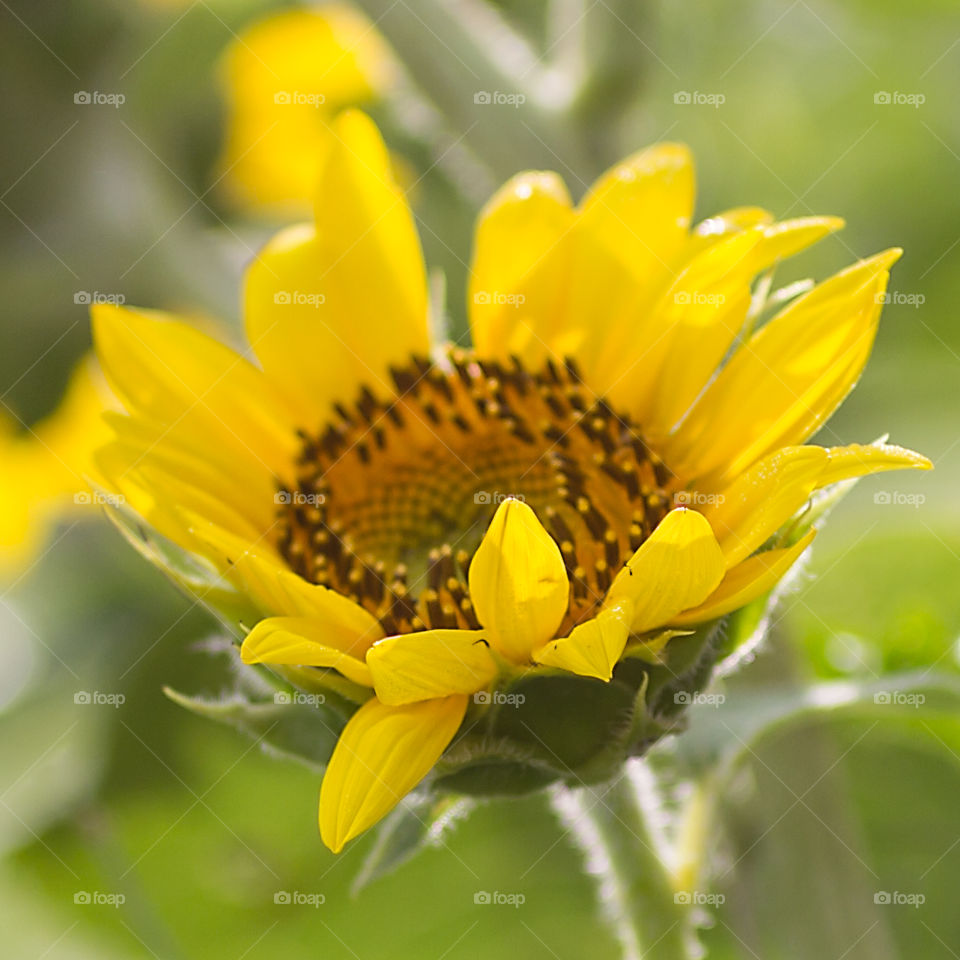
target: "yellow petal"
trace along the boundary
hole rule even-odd
[[[412,353],[429,353],[425,270],[412,215],[403,194],[393,181],[386,149],[375,126],[365,115],[350,110],[335,122],[336,142],[321,174],[316,207],[316,227],[293,227],[274,238],[249,269],[245,294],[245,320],[248,337],[268,376],[289,393],[306,423],[322,421],[335,400],[350,401],[364,383],[380,394],[391,391],[389,367],[406,363]]]
[[[260,663],[320,667],[335,669],[353,682],[367,686],[373,686],[372,676],[365,662],[345,651],[364,647],[367,638],[354,636],[349,626],[333,618],[324,620],[298,617],[275,617],[260,621],[243,641],[240,654],[246,664]]]
[[[611,334],[598,364],[598,386],[615,405],[623,407],[644,425],[648,437],[656,440],[667,434],[691,406],[715,372],[743,327],[751,301],[751,284],[753,277],[776,261],[796,253],[842,225],[838,218],[810,217],[768,225],[765,211],[744,207],[735,227],[720,218],[707,242],[687,242],[684,266],[660,299],[632,318],[623,335]]]
[[[730,209],[714,215],[698,223],[691,232],[684,251],[685,259],[689,260],[711,245],[739,232],[759,225],[764,226],[773,222],[773,214],[761,208],[744,206]]]
[[[585,378],[598,393],[609,395],[612,388],[623,385],[624,347],[636,340],[636,328],[674,277],[686,247],[693,206],[695,186],[692,159],[686,146],[664,142],[647,148],[615,165],[595,183],[581,204],[568,280],[566,328],[566,347],[577,359]]]
[[[425,353],[430,349],[427,328],[427,289],[425,268],[413,216],[404,194],[394,180],[389,157],[378,129],[366,114],[353,110],[340,114],[333,128],[338,142],[322,172],[316,199],[316,220],[322,263],[337,326],[377,373],[413,352]]]
[[[825,216],[814,216],[783,221],[767,226],[763,232],[763,238],[756,251],[757,271],[763,270],[777,261],[790,257],[811,245],[831,233],[843,228],[845,224],[841,218]]]
[[[818,479],[819,487],[869,474],[897,469],[912,468],[927,470],[932,469],[933,464],[927,457],[903,447],[881,443],[867,445],[855,444],[827,449],[828,463]]]
[[[246,512],[241,512],[195,477],[185,479],[182,473],[173,472],[154,460],[145,458],[140,450],[130,448],[120,443],[108,443],[96,452],[94,461],[109,489],[121,495],[124,503],[164,536],[190,551],[204,552],[190,531],[185,513],[190,512],[201,516],[249,542],[257,540],[263,532]]]
[[[172,437],[185,437],[188,445],[202,449],[230,450],[238,475],[263,473],[281,477],[289,475],[298,446],[290,413],[262,372],[238,354],[195,329],[164,314],[101,304],[91,308],[96,353],[110,385],[131,413],[167,426]]]
[[[660,144],[641,151],[613,167],[590,190],[577,212],[571,211],[564,187],[553,174],[527,174],[512,182],[495,197],[480,224],[477,263],[480,269],[471,293],[496,294],[489,265],[500,265],[499,275],[509,277],[516,268],[524,274],[512,289],[514,298],[503,304],[482,304],[476,322],[480,350],[501,357],[516,354],[533,367],[550,357],[576,356],[587,382],[603,393],[601,352],[613,336],[626,336],[644,309],[664,290],[685,248],[693,202],[693,169],[688,149],[678,144]],[[516,233],[522,238],[515,268],[502,266],[513,254]],[[597,303],[604,304],[598,318]]]
[[[398,705],[456,694],[471,694],[489,685],[497,675],[497,667],[481,631],[436,629],[389,637],[379,641],[368,651],[367,660],[378,699],[386,705]]]
[[[714,486],[727,482],[774,448],[804,442],[830,415],[857,381],[872,347],[889,268],[901,251],[891,250],[852,266],[791,303],[738,350],[696,404],[675,437],[666,444],[665,460],[687,478],[708,477]]]
[[[262,514],[264,505],[269,506],[271,515],[275,512],[276,478],[260,473],[256,475],[238,473],[236,461],[228,448],[222,449],[197,444],[194,438],[170,428],[170,424],[164,424],[139,415],[133,416],[111,410],[103,414],[104,423],[115,435],[104,440],[113,440],[143,454],[154,455],[160,463],[181,465],[188,471],[205,470],[210,472],[207,482],[214,484],[218,494],[236,503],[242,498],[246,508]]]
[[[324,776],[320,796],[319,824],[323,842],[337,854],[348,841],[373,825],[394,808],[429,772],[455,735],[466,711],[467,696],[459,695],[390,708],[373,698],[356,712],[342,732]]]
[[[94,456],[102,485],[124,496],[132,509],[139,514],[156,530],[188,550],[208,554],[193,536],[183,518],[185,511],[201,516],[248,540],[255,541],[275,525],[277,479],[267,472],[244,470],[229,450],[196,444],[196,439],[141,416],[130,416],[110,411],[103,416],[116,438],[102,445]]]
[[[130,470],[137,471],[145,481],[149,477],[160,478],[166,489],[190,487],[206,500],[210,496],[227,511],[231,518],[241,518],[246,532],[261,532],[272,526],[276,516],[275,485],[264,473],[241,479],[235,472],[220,468],[216,463],[186,453],[161,440],[154,445],[145,445],[125,439],[118,439],[102,447],[97,453],[98,463],[109,464],[114,484],[118,490],[123,473]],[[114,422],[129,421],[132,428],[121,427],[130,436],[140,423],[128,417],[118,417]],[[179,502],[180,507],[189,507],[187,503]],[[161,489],[154,491],[159,496]]]
[[[669,275],[686,242],[694,205],[695,181],[692,156],[685,144],[661,143],[642,150],[615,165],[593,185],[581,204],[582,217],[585,224],[605,240],[608,251],[626,265],[640,287],[661,283]]]
[[[717,243],[689,262],[656,305],[635,324],[634,339],[608,360],[616,380],[610,400],[625,407],[644,426],[648,436],[656,438],[667,434],[700,394],[743,327],[750,301],[750,282],[756,271],[755,249],[763,236],[761,227],[745,230]],[[631,375],[627,363],[634,364],[643,375]]]
[[[247,269],[244,292],[245,326],[250,345],[267,374],[275,381],[297,411],[299,424],[323,423],[334,401],[354,398],[363,382],[374,379],[372,370],[368,369],[337,327],[338,316],[329,309],[329,292],[321,264],[321,252],[314,225],[304,224],[284,229],[273,237]]]
[[[766,551],[749,558],[729,571],[720,585],[702,604],[675,617],[672,622],[680,626],[692,625],[711,620],[741,608],[773,588],[804,551],[818,531],[811,529],[804,537],[791,547]]]
[[[574,355],[585,379],[596,391],[602,393],[605,385],[597,379],[602,369],[597,366],[605,345],[614,332],[628,329],[638,310],[638,298],[643,292],[630,268],[609,247],[601,226],[578,214],[569,231],[559,237],[556,243],[531,272],[524,285],[525,302],[514,311],[514,318],[501,316],[504,333],[500,352],[515,353],[532,369],[542,366],[548,357],[558,360]],[[602,316],[597,316],[595,304],[603,302]]]
[[[559,668],[578,675],[592,677],[609,682],[615,666],[622,654],[628,638],[633,614],[633,603],[628,600],[621,600],[604,609],[595,617],[575,627],[568,637],[551,641],[534,654],[534,661],[542,665]]]
[[[564,269],[562,239],[571,230],[575,217],[567,190],[560,177],[551,172],[527,172],[513,177],[487,203],[478,220],[469,288],[469,308],[473,343],[480,355],[507,359],[514,351],[530,362],[525,345],[535,345],[541,331],[547,331],[563,310],[564,285],[568,271]]]
[[[641,633],[675,621],[677,614],[702,602],[720,584],[724,571],[723,556],[709,523],[699,512],[680,507],[668,514],[617,575],[608,593],[605,605],[610,606],[624,599],[632,600],[633,608],[632,632]]]
[[[384,635],[376,618],[352,600],[326,587],[310,583],[290,570],[265,541],[248,542],[196,516],[188,516],[193,534],[216,563],[267,616],[288,616],[312,620],[330,627],[325,643],[361,659],[372,644]]]
[[[507,499],[501,503],[469,566],[469,585],[471,598],[478,618],[496,649],[515,662],[528,662],[531,650],[551,639],[565,614],[568,606],[569,584],[559,548],[543,527],[530,507],[517,499]]]
[[[107,444],[94,454],[94,463],[105,489],[121,503],[142,518],[150,528],[188,551],[203,553],[189,529],[190,525],[172,501],[172,492],[163,488],[153,489],[150,481],[140,475],[126,453],[113,444]],[[246,529],[247,537],[253,533],[235,513],[230,513],[228,522],[237,534]],[[192,506],[202,510],[211,504],[199,491]]]
[[[751,554],[800,509],[819,485],[821,476],[827,467],[828,455],[824,449],[816,446],[800,446],[781,449],[758,462],[715,498],[716,502],[704,508],[704,513],[714,530],[729,569]]]

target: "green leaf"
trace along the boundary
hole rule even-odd
[[[680,757],[694,768],[702,770],[723,762],[730,762],[735,755],[749,751],[753,742],[783,727],[846,708],[856,707],[860,716],[882,719],[898,712],[915,715],[917,704],[930,705],[960,700],[960,680],[950,676],[917,671],[862,682],[834,681],[804,687],[790,686],[735,687],[731,692],[693,703],[689,710],[690,725],[676,744]]]
[[[429,792],[422,791],[407,796],[398,806],[375,830],[375,839],[351,887],[352,894],[356,895],[372,882],[390,873],[428,847],[439,845],[455,824],[467,816],[476,803],[468,798],[437,797]]]
[[[714,845],[725,851],[713,882],[726,901],[717,909],[718,933],[748,944],[756,956],[780,956],[786,943],[792,960],[818,960],[846,949],[848,960],[894,960],[901,957],[948,958],[954,955],[948,945],[960,943],[960,918],[955,907],[955,891],[960,883],[960,856],[954,812],[960,787],[960,691],[951,680],[928,679],[927,686],[920,685],[906,677],[901,689],[927,698],[876,703],[871,696],[793,715],[791,722],[769,723],[751,739],[715,785],[719,805],[715,815]],[[829,685],[835,693],[844,685]]]
[[[277,691],[273,702],[252,702],[237,694],[217,700],[189,696],[165,687],[164,692],[172,701],[198,715],[231,726],[257,741],[264,749],[283,756],[296,759],[316,769],[323,769],[328,762],[343,725],[342,717],[318,700],[318,696]]]

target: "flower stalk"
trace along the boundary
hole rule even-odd
[[[662,824],[658,822],[652,786],[643,768],[631,763],[623,773],[604,788],[557,788],[552,794],[554,808],[585,857],[587,869],[597,880],[599,897],[603,911],[622,948],[623,960],[682,960],[698,956],[689,905],[677,899]]]
[[[419,15],[411,17],[407,8],[396,7],[390,0],[359,0],[358,4],[387,39],[421,91],[427,95],[454,130],[463,131],[463,140],[501,179],[515,173],[518,163],[537,168],[551,168],[561,162],[576,170],[585,169],[580,140],[572,135],[563,115],[541,93],[552,86],[540,78],[541,69],[527,61],[524,42],[506,24],[488,12],[478,18],[472,4],[425,0],[418,7]],[[494,112],[495,122],[478,122],[478,104]],[[514,58],[496,55],[503,50],[515,50]],[[424,55],[425,44],[429,44],[429,55]]]
[[[651,33],[651,8],[629,0],[612,0],[604,4],[586,3],[578,23],[578,31],[582,48],[583,74],[569,108],[569,122],[585,152],[590,176],[596,177],[615,160],[622,148],[621,139],[627,123],[636,117],[630,112],[638,103],[646,72],[646,60],[653,55],[645,40]]]

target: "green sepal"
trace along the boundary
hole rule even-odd
[[[623,652],[621,659],[636,658],[653,665],[661,665],[667,662],[668,655],[665,649],[668,643],[677,637],[689,635],[694,631],[668,629],[649,634],[639,638],[631,638]]]
[[[527,744],[516,742],[510,739],[496,739],[471,732],[458,738],[445,753],[435,768],[434,786],[437,790],[473,796],[516,796],[540,789],[556,781],[561,776],[556,766]]]
[[[634,660],[621,661],[614,674],[615,678],[637,677],[633,684],[638,689],[642,680],[637,674],[641,669],[649,674],[649,684],[646,691],[647,713],[665,727],[670,727],[669,721],[682,715],[691,696],[703,690],[710,682],[714,668],[723,651],[727,626],[727,618],[721,618],[696,628],[689,634],[673,638],[665,649],[666,661],[663,665],[646,665]]]
[[[472,707],[462,733],[438,764],[437,788],[473,795],[518,795],[558,782],[598,782],[610,777],[626,757],[626,737],[634,721],[636,691],[625,684],[541,670],[527,672],[488,696],[501,701],[492,706]]]

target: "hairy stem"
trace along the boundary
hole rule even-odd
[[[571,121],[583,146],[587,149],[591,175],[596,176],[619,158],[624,150],[624,127],[631,119],[631,110],[639,101],[648,62],[651,56],[652,13],[650,5],[630,0],[611,0],[607,3],[586,3],[584,15],[580,23],[581,42],[584,49],[584,72],[577,97],[571,108]]]
[[[664,839],[644,795],[648,791],[643,776],[626,770],[618,779],[602,787],[573,789],[561,788],[553,793],[554,808],[585,856],[587,869],[597,879],[601,906],[622,947],[624,960],[683,960],[697,956],[687,905],[676,902],[675,892],[664,857]]]
[[[447,122],[502,181],[525,167],[582,169],[580,145],[561,113],[549,104],[551,84],[521,38],[493,12],[472,0],[421,0],[412,16],[411,7],[388,0],[357,0],[389,42],[424,96],[428,97]]]

